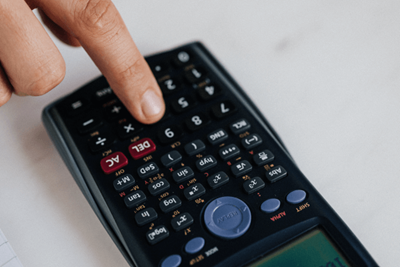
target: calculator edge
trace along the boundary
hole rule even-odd
[[[112,225],[112,218],[111,213],[107,214],[103,214],[101,207],[103,203],[98,203],[97,198],[101,201],[102,197],[91,191],[84,177],[89,173],[85,168],[85,164],[79,156],[80,154],[77,148],[75,147],[71,137],[63,124],[62,120],[55,107],[58,102],[64,100],[64,97],[46,107],[43,111],[42,116],[43,122],[48,133],[80,189],[84,195],[108,233],[125,258],[131,266],[136,266],[133,257],[124,247],[122,235],[117,233]],[[284,145],[282,141],[261,112],[243,90],[205,47],[200,42],[195,42],[185,46],[197,49],[203,53],[214,66],[215,68],[219,70],[241,97],[245,98],[244,102],[248,108],[254,112],[254,116],[263,123],[260,123],[265,129],[276,141],[287,155],[295,166],[297,166],[293,159]],[[378,266],[362,245],[347,226],[323,198],[314,187],[314,192],[330,209],[341,223],[341,229],[350,234],[351,243],[356,246],[356,249],[362,256],[367,258],[371,264],[370,266]],[[77,89],[79,90],[93,81]],[[304,179],[312,186],[308,181],[303,174]],[[107,219],[108,217],[111,221],[111,225]],[[107,206],[102,208],[108,209]]]

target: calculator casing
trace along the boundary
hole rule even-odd
[[[135,209],[127,209],[122,198],[112,185],[113,180],[118,177],[113,173],[107,175],[100,169],[100,161],[103,157],[102,153],[93,153],[89,151],[87,143],[88,135],[79,135],[74,127],[75,119],[65,115],[63,109],[63,102],[82,97],[90,100],[94,91],[108,86],[104,77],[100,77],[67,96],[51,104],[44,109],[42,118],[46,129],[83,194],[112,239],[131,266],[160,266],[160,262],[170,255],[179,254],[182,258],[181,266],[246,266],[313,229],[320,228],[327,234],[353,266],[377,266],[373,259],[346,225],[300,171],[279,137],[265,118],[241,88],[200,42],[194,42],[169,51],[146,57],[150,67],[160,61],[169,62],[178,51],[189,51],[194,57],[192,65],[200,65],[207,70],[207,81],[215,84],[223,89],[224,93],[209,103],[201,102],[190,111],[178,115],[173,113],[168,105],[170,99],[174,99],[182,95],[195,93],[198,85],[186,86],[175,95],[165,96],[168,116],[154,125],[144,126],[145,130],[137,134],[138,138],[150,137],[157,144],[157,150],[151,154],[152,158],[171,185],[169,192],[178,196],[184,201],[178,212],[189,212],[195,220],[189,231],[175,231],[168,225],[174,213],[163,214],[158,208],[159,199],[149,195],[144,205],[157,209],[159,217],[151,223],[139,227],[134,221]],[[232,176],[229,165],[218,156],[219,146],[210,145],[205,137],[212,131],[221,128],[225,129],[229,135],[224,144],[234,143],[240,146],[240,137],[229,131],[229,125],[233,120],[244,118],[252,124],[248,132],[259,134],[263,140],[262,146],[253,150],[268,149],[272,151],[275,157],[273,164],[283,166],[288,173],[287,177],[271,184],[265,178],[265,168],[254,165],[250,177],[260,176],[265,182],[266,186],[255,194],[246,194],[242,186],[246,178]],[[196,170],[195,180],[205,186],[207,192],[197,201],[186,201],[182,193],[182,187],[171,179],[171,174],[168,168],[163,168],[158,158],[172,150],[178,150],[183,156],[182,163],[195,169],[194,163],[198,158],[185,155],[183,145],[195,139],[201,139],[206,145],[206,149],[201,155],[214,155],[219,165],[203,174]],[[204,224],[204,211],[210,201],[223,196],[231,196],[239,198],[250,207],[252,218],[250,227],[245,234],[237,238],[229,240],[213,235]],[[233,102],[238,111],[231,116],[218,121],[211,116],[211,122],[195,132],[188,131],[182,123],[187,116],[199,112],[209,112],[208,107],[222,99],[228,99]],[[137,175],[137,168],[145,163],[143,159],[135,160],[129,156],[128,147],[133,139],[119,140],[111,148],[113,152],[120,151],[127,156],[129,164],[123,168],[125,172],[133,175],[139,188],[147,194],[146,185]],[[157,143],[157,128],[176,124],[181,125],[184,135],[174,144],[162,145]],[[154,245],[149,245],[144,234],[151,226],[164,225],[171,231],[169,237]],[[206,183],[207,175],[221,170],[225,171],[231,179],[228,183],[213,190]],[[183,246],[191,239],[199,236],[205,238],[205,246],[201,251],[193,255],[184,252]],[[288,193],[297,189],[301,189],[307,192],[306,200],[298,205],[288,204],[285,200]],[[260,206],[267,199],[272,197],[279,199],[282,204],[276,212],[269,214],[261,211]],[[240,147],[240,157],[253,163],[251,153]],[[109,130],[116,122],[106,122],[98,131]],[[181,74],[183,70],[172,67],[169,71],[171,76]],[[210,256],[205,256],[205,252],[216,247],[218,251]],[[308,203],[307,208],[299,210],[304,203]],[[271,218],[280,214],[280,218],[273,221]],[[98,106],[94,105],[95,109],[102,111]],[[187,187],[187,183],[183,182],[183,187]]]

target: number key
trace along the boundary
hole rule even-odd
[[[201,128],[209,122],[210,120],[208,116],[202,113],[198,113],[190,117],[185,120],[185,123],[187,127],[190,131],[195,131]]]
[[[182,134],[182,131],[179,126],[175,125],[170,126],[166,127],[165,127],[159,130],[158,133],[158,137],[161,143],[163,144],[167,144],[172,143],[178,139]]]
[[[200,88],[197,90],[198,94],[202,100],[207,101],[216,97],[222,94],[222,90],[217,86],[212,84],[210,84]]]
[[[160,87],[165,95],[173,93],[178,91],[181,87],[181,85],[179,81],[175,78],[169,78],[160,82],[159,83]]]
[[[188,95],[189,96],[183,96],[171,102],[171,105],[173,109],[176,113],[181,113],[193,107],[197,104],[195,100],[192,96]]]
[[[223,101],[221,102],[216,104],[211,107],[213,108],[211,108],[214,115],[217,119],[221,119],[235,112],[236,110],[236,108],[232,102],[228,101]]]

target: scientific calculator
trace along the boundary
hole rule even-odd
[[[299,170],[277,134],[245,93],[201,43],[195,42],[146,58],[162,90],[167,107],[164,117],[154,125],[142,125],[131,116],[113,92],[104,77],[96,79],[76,91],[45,108],[43,112],[44,124],[55,145],[87,200],[111,237],[130,265],[144,267],[209,266],[284,266],[345,267],[378,266],[350,230]]]

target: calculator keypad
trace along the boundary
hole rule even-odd
[[[203,249],[205,237],[189,238],[191,231],[195,231],[196,235],[204,231],[225,239],[233,239],[246,234],[252,222],[252,213],[257,212],[264,214],[273,213],[288,203],[300,203],[307,197],[300,191],[282,194],[279,199],[266,197],[273,193],[271,186],[286,177],[288,173],[270,145],[270,141],[263,132],[258,132],[257,123],[204,64],[198,61],[194,52],[187,50],[182,50],[162,61],[149,62],[166,100],[166,113],[159,123],[152,125],[142,125],[131,116],[116,97],[111,88],[105,87],[95,91],[92,97],[94,104],[84,98],[72,98],[64,104],[63,109],[69,118],[85,113],[74,121],[74,130],[86,144],[86,148],[94,158],[100,158],[98,165],[104,177],[98,177],[99,183],[105,184],[114,194],[108,198],[125,209],[122,216],[127,216],[134,227],[138,228],[137,236],[152,246],[159,246],[166,239],[170,239],[178,234],[180,238],[187,235],[187,244],[196,243],[196,249],[188,249],[187,253]],[[237,223],[228,223],[232,216]],[[84,112],[94,108],[96,112]],[[164,260],[168,259],[172,255],[165,255]],[[228,228],[227,234],[222,228]],[[181,256],[172,258],[181,260]],[[233,191],[235,196],[230,196]]]

